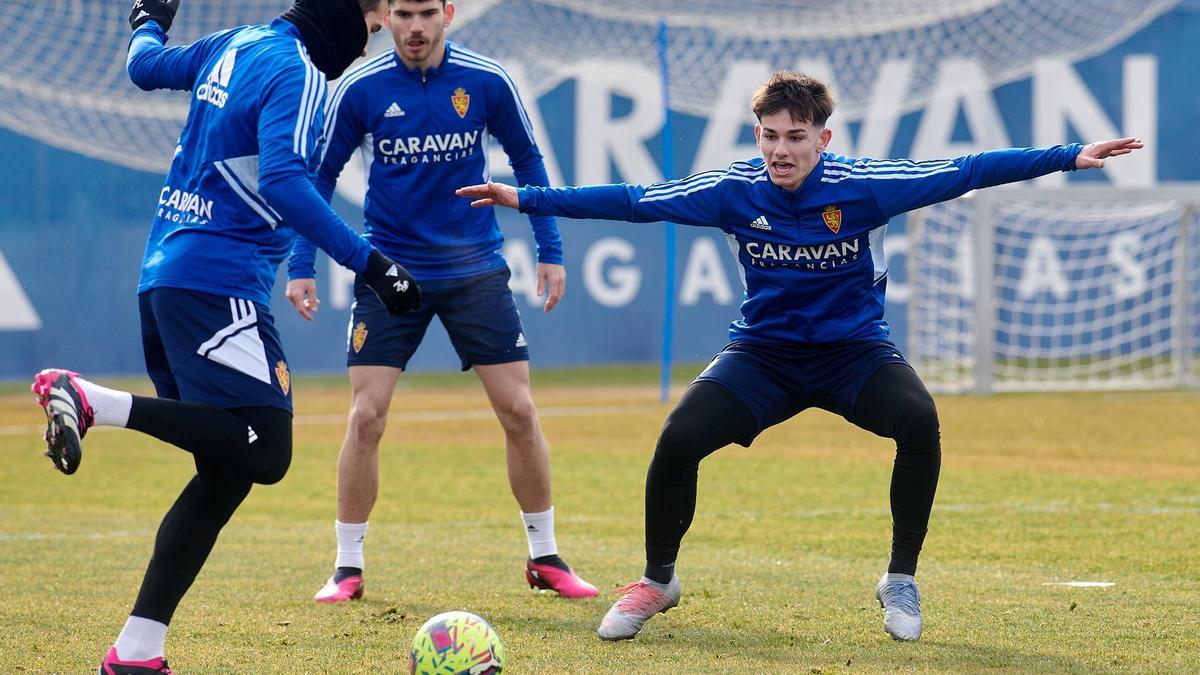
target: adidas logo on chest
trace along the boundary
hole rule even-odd
[[[772,228],[765,217],[760,215],[748,225],[752,228],[771,232]]]
[[[393,102],[387,109],[384,114],[384,118],[392,118],[403,117],[407,114],[397,103]]]

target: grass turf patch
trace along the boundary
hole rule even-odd
[[[602,644],[592,632],[612,599],[609,591],[641,574],[644,473],[668,406],[658,403],[653,368],[534,373],[534,392],[553,451],[558,539],[563,556],[603,591],[600,599],[568,602],[527,589],[521,571],[526,552],[518,512],[505,479],[503,439],[478,383],[469,375],[404,376],[381,450],[382,484],[367,543],[367,591],[364,601],[329,608],[310,601],[332,567],[336,459],[349,395],[344,378],[299,379],[294,463],[283,484],[256,488],[231,522],[172,624],[167,656],[180,673],[403,672],[413,632],[431,615],[456,608],[488,618],[504,638],[511,673],[839,672],[848,671],[1192,672],[1200,670],[1200,559],[1200,423],[1195,392],[1013,395],[939,398],[944,454],[942,478],[920,571],[927,632],[918,644],[893,643],[884,633],[872,589],[886,562],[890,531],[887,496],[892,445],[822,411],[809,411],[765,433],[751,448],[729,447],[702,463],[698,514],[678,562],[684,593],[682,606],[652,620],[633,643]],[[0,572],[10,581],[0,618],[0,672],[84,672],[93,670],[125,620],[147,562],[159,520],[192,473],[189,455],[130,431],[98,431],[88,436],[79,474],[62,477],[41,456],[41,413],[25,393],[0,396]],[[1046,585],[1064,581],[1109,581],[1107,589]]]

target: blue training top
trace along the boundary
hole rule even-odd
[[[882,246],[888,218],[914,209],[958,197],[971,190],[1028,179],[1058,171],[1074,170],[1081,144],[1045,148],[995,150],[953,159],[927,161],[855,159],[824,152],[804,182],[792,193],[772,184],[762,158],[736,162],[726,169],[703,172],[684,179],[647,186],[620,184],[550,189],[529,187],[518,190],[521,212],[636,222],[662,221],[719,228],[724,231],[737,260],[746,291],[741,308],[743,317],[730,325],[729,340],[777,344],[822,344],[845,340],[889,338],[890,330],[883,318],[887,270]]]
[[[368,188],[364,208],[366,236],[385,254],[404,265],[418,280],[462,278],[506,266],[500,252],[503,240],[493,209],[473,209],[453,192],[459,187],[488,181],[487,134],[496,137],[508,155],[518,183],[545,186],[549,182],[530,122],[511,78],[498,63],[448,41],[441,65],[423,72],[406,68],[394,50],[383,52],[342,77],[326,109],[328,142],[316,187],[326,199],[331,199],[337,179],[355,149],[363,148]],[[531,217],[539,262],[562,264],[562,245],[553,217]],[[289,278],[314,277],[314,248],[299,238],[289,265]]]
[[[312,181],[320,153],[326,78],[310,61],[297,29],[286,20],[276,19],[269,25],[245,26],[215,33],[185,47],[165,47],[166,35],[155,21],[147,22],[132,35],[126,68],[134,84],[145,90],[165,88],[192,91],[189,114],[162,191],[146,248],[138,293],[162,286],[188,289],[268,303],[279,263],[288,255],[297,231],[321,246],[338,262],[356,271],[364,270],[372,245],[346,225],[317,192]]]

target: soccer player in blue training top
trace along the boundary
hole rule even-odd
[[[554,530],[549,452],[530,392],[527,342],[509,284],[510,272],[501,253],[502,237],[493,210],[473,210],[454,194],[455,187],[487,179],[486,140],[489,134],[499,140],[511,161],[518,182],[547,186],[547,174],[527,115],[512,80],[498,63],[446,40],[445,31],[453,19],[455,6],[444,0],[390,0],[389,22],[395,46],[345,75],[331,98],[327,118],[328,145],[316,186],[330,200],[339,175],[355,149],[362,146],[369,164],[365,216],[367,236],[382,250],[406,266],[422,284],[423,309],[401,317],[390,317],[359,278],[346,349],[353,401],[338,466],[337,553],[333,575],[314,597],[317,602],[340,602],[361,597],[363,591],[364,541],[379,482],[378,451],[395,385],[435,314],[441,319],[465,370],[474,368],[505,433],[509,483],[520,508],[529,551],[524,573],[529,584],[573,598],[595,596],[598,592],[559,557]],[[544,310],[549,312],[563,296],[565,281],[560,237],[553,217],[530,217],[537,245],[538,295],[547,294]],[[301,315],[310,320],[317,307],[312,245],[299,238],[289,268],[288,297]]]
[[[299,0],[269,25],[246,26],[216,33],[185,47],[164,47],[179,0],[136,0],[129,17],[133,32],[126,69],[140,88],[191,90],[190,112],[158,202],[145,254],[138,293],[147,371],[161,398],[142,397],[98,386],[62,369],[44,370],[32,385],[48,417],[48,455],[63,473],[75,473],[81,458],[81,440],[91,426],[106,425],[136,429],[194,454],[196,473],[162,521],[147,571],[129,619],[99,668],[106,675],[170,672],[163,657],[168,622],[214,546],[219,532],[255,483],[272,484],[283,478],[291,460],[291,384],[286,360],[267,305],[278,266],[290,250],[297,231],[316,242],[340,263],[359,272],[389,312],[400,313],[420,306],[419,288],[413,278],[340,220],[315,189],[311,180],[321,148],[322,106],[327,77],[336,79],[365,49],[370,31],[379,30],[386,18],[386,0]]]
[[[648,186],[622,184],[552,189],[486,184],[458,190],[476,206],[503,205],[528,213],[637,222],[662,221],[720,228],[732,242],[746,287],[741,318],[730,325],[730,343],[689,387],[665,421],[648,474],[646,502],[646,565],[643,578],[621,589],[622,596],[604,616],[597,633],[604,640],[633,639],[649,617],[677,606],[682,592],[674,569],[680,543],[695,514],[698,462],[730,442],[748,446],[758,434],[810,407],[823,408],[898,444],[890,491],[893,531],[890,561],[875,590],[884,612],[884,629],[896,640],[917,640],[922,630],[919,597],[913,576],[926,531],[940,468],[940,431],[933,399],[892,341],[883,316],[887,268],[881,245],[889,217],[959,196],[970,190],[1028,179],[1053,172],[1102,167],[1105,157],[1127,154],[1143,144],[1133,137],[1096,144],[991,151],[953,159],[927,161],[855,159],[826,152],[831,135],[825,125],[835,106],[825,84],[801,73],[779,72],[755,92],[752,103],[761,158],[735,162],[727,168]]]

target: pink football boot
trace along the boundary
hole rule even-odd
[[[566,571],[553,565],[541,564],[529,559],[526,565],[525,573],[526,579],[531,588],[535,588],[555,591],[563,598],[578,598],[595,597],[598,593],[596,587],[579,577],[568,564]]]
[[[82,453],[81,440],[94,422],[94,412],[77,380],[78,374],[60,369],[46,369],[37,374],[31,387],[39,405],[44,408],[47,419],[47,430],[44,437],[48,447],[45,455],[50,458],[57,469],[66,474],[72,474],[78,469]]]
[[[144,661],[119,661],[115,646],[110,648],[98,671],[98,675],[173,675],[173,671],[169,668],[164,658],[158,657]]]
[[[362,575],[351,575],[338,582],[331,576],[323,588],[318,591],[314,597],[316,603],[337,603],[360,599],[363,595],[365,584]]]

